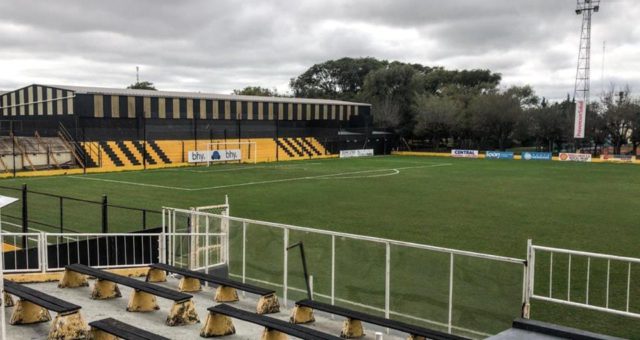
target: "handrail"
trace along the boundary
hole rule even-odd
[[[86,168],[85,164],[79,156],[77,152],[78,144],[74,140],[69,132],[63,124],[59,121],[59,127],[58,134],[64,144],[74,157],[76,161],[80,164],[82,168]]]
[[[606,259],[620,261],[636,263],[640,263],[640,258],[627,257],[623,256],[612,255],[599,253],[581,251],[559,248],[549,247],[536,245],[532,245],[532,249],[546,251],[556,253],[560,253],[574,255],[589,257]]]
[[[522,259],[496,255],[480,253],[462,250],[421,244],[403,241],[382,238],[355,234],[317,229],[277,223],[235,217],[183,209],[163,207],[165,209],[187,214],[191,214],[203,216],[213,216],[217,218],[226,219],[239,222],[244,222],[252,224],[258,224],[283,229],[293,230],[313,233],[354,239],[374,242],[382,244],[386,244],[403,246],[452,254],[494,260],[511,263],[520,264],[526,264],[526,260]]]

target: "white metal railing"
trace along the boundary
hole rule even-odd
[[[4,273],[13,273],[40,272],[44,269],[42,258],[43,258],[42,233],[3,233],[0,236],[0,244],[3,248],[4,261],[2,269]]]
[[[161,234],[155,233],[111,233],[107,234],[95,233],[42,233],[43,240],[48,248],[46,255],[43,259],[46,271],[63,270],[65,265],[69,264],[82,263],[97,268],[120,268],[142,266],[159,261],[159,253],[161,238]]]
[[[183,209],[165,208],[171,221],[175,221],[175,216],[208,217],[215,217],[218,224],[225,223],[229,229],[228,234],[236,232],[240,234],[242,252],[235,252],[241,259],[231,258],[227,259],[241,262],[241,268],[239,273],[233,272],[230,268],[230,275],[240,278],[242,282],[251,281],[267,284],[282,288],[282,305],[287,308],[290,292],[299,292],[304,291],[299,287],[295,287],[289,284],[289,276],[290,266],[286,247],[296,240],[290,240],[290,232],[301,232],[324,236],[330,238],[331,248],[327,255],[330,259],[331,266],[329,294],[315,294],[328,298],[333,305],[338,301],[382,312],[387,319],[392,315],[428,322],[435,325],[442,326],[451,333],[455,330],[481,337],[491,334],[481,330],[465,328],[454,324],[454,275],[456,258],[472,258],[491,262],[517,266],[513,270],[520,270],[519,278],[526,278],[525,259],[514,258],[428,245],[354,234],[309,228],[278,223],[261,221]],[[414,315],[403,314],[393,310],[391,304],[392,289],[391,284],[392,262],[392,247],[396,247],[440,253],[448,255],[447,265],[448,269],[447,278],[448,289],[446,322],[427,320]],[[342,298],[336,294],[336,287],[339,287],[336,270],[337,262],[336,240],[348,240],[361,241],[384,248],[384,261],[382,265],[384,269],[384,304],[383,308]],[[283,246],[281,252],[282,278],[276,281],[252,277],[246,273],[248,265],[252,265],[249,261],[247,251],[247,240],[251,238],[251,226],[259,226],[281,231],[281,241]],[[524,283],[518,280],[519,288],[518,301],[514,301],[515,308],[519,311],[524,298]],[[273,266],[280,266],[275,262]],[[268,258],[276,262],[276,259]],[[510,319],[504,322],[510,323]]]
[[[81,263],[97,268],[119,268],[143,266],[159,262],[200,270],[223,264],[225,256],[225,234],[219,233],[111,233],[107,234],[95,233],[1,233],[0,243],[4,248],[3,273],[42,272],[63,270],[67,264]],[[190,247],[195,238],[200,246],[195,249]]]
[[[528,306],[531,300],[538,300],[614,314],[640,319],[640,313],[631,310],[632,265],[640,266],[640,258],[636,258],[572,250],[534,245],[529,239],[527,256],[529,264],[525,301]],[[611,292],[612,274],[616,274],[618,281],[623,280],[622,291]],[[624,296],[623,304],[612,305],[611,296]],[[594,288],[594,276],[603,276],[604,282],[598,282],[598,287]],[[548,289],[535,289],[542,284],[541,279],[548,285]],[[600,297],[604,296],[604,301],[594,302],[593,295]],[[593,259],[602,261],[601,266],[594,265]],[[541,255],[546,255],[545,260],[549,263],[541,263]],[[559,285],[563,287],[562,291],[553,291]],[[578,261],[582,262],[580,268],[576,268]],[[612,262],[616,268],[612,270]],[[640,300],[634,302],[640,305]],[[554,277],[554,268],[557,273]],[[540,291],[544,290],[544,294]]]

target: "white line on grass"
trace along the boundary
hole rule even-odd
[[[79,176],[69,176],[72,178],[115,183],[141,186],[184,191],[195,191],[210,190],[254,185],[278,183],[305,180],[332,178],[333,177],[338,178],[346,176],[354,175],[387,171],[397,171],[409,169],[430,168],[446,166],[451,166],[453,163],[441,163],[422,166],[415,166],[395,168],[376,169],[346,172],[322,175],[297,177],[273,180],[257,181],[225,185],[197,188],[188,188],[150,184],[127,181],[114,180],[108,179]]]
[[[265,166],[248,166],[233,168],[224,169],[202,170],[181,169],[177,169],[165,170],[166,171],[179,171],[184,172],[203,173],[224,172],[228,172],[246,170],[250,169],[279,168],[297,168],[301,166],[312,165],[317,165],[322,163],[310,163],[291,165],[287,165]]]

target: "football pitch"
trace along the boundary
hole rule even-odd
[[[640,257],[640,199],[640,167],[629,165],[523,161],[474,160],[428,157],[389,156],[368,158],[311,160],[274,163],[189,167],[126,172],[10,179],[0,181],[1,186],[19,187],[25,182],[31,190],[98,201],[105,193],[112,204],[159,210],[163,206],[183,208],[223,203],[225,195],[229,196],[232,216],[366,235],[525,259],[527,238],[539,245],[635,257]],[[542,320],[558,321],[628,337],[640,334],[639,321],[610,317],[539,303],[533,307],[533,316]],[[100,232],[100,210],[77,203],[76,212],[69,205],[66,225],[77,231]],[[55,226],[59,214],[57,202],[48,199],[29,197],[30,219],[50,219]],[[134,230],[128,222],[134,216],[110,214],[110,232],[122,232]],[[149,226],[160,226],[160,216],[149,216]],[[600,321],[587,324],[580,319],[587,315]],[[0,190],[2,194],[16,196],[16,192]],[[17,207],[4,213],[19,215]],[[637,295],[640,287],[634,287],[632,292]]]

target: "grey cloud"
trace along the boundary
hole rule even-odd
[[[538,0],[529,2],[506,0],[467,1],[405,0],[387,1],[355,0],[297,1],[163,1],[152,0],[140,1],[47,1],[23,0],[19,2],[0,1],[0,72],[11,77],[0,77],[0,88],[14,88],[30,82],[48,82],[114,86],[124,86],[132,82],[135,64],[142,66],[143,78],[155,82],[160,88],[225,92],[248,85],[285,88],[290,78],[299,74],[312,64],[335,58],[369,56],[452,67],[488,68],[503,74],[506,84],[526,81],[535,87],[538,93],[551,98],[563,98],[567,92],[572,92],[580,19],[573,13],[574,1]],[[634,25],[640,9],[634,0],[603,1],[601,12],[594,16],[594,46],[600,46],[602,40],[607,40],[611,53],[607,69],[608,79],[627,82],[640,90],[638,75],[624,70],[638,67],[640,29]],[[594,47],[594,68],[598,67],[596,57],[598,47]],[[549,79],[563,75],[550,84]]]

